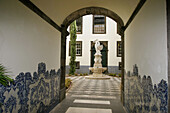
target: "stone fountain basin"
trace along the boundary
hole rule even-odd
[[[85,77],[87,79],[100,79],[101,80],[106,79],[110,79],[110,77],[103,74],[101,73],[107,70],[107,68],[105,67],[90,67],[89,70],[90,70],[94,73],[93,74]]]
[[[101,73],[99,72],[103,72],[107,70],[107,68],[105,67],[89,67],[89,70],[93,72],[93,73],[97,71],[97,72]]]

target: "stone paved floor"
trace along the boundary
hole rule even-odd
[[[77,76],[79,77],[68,77],[72,79],[73,83],[72,87],[71,88],[68,92],[66,98],[49,113],[125,113],[125,112],[122,105],[120,101],[120,78],[113,77],[112,76],[110,80],[102,80],[86,79],[82,76]]]

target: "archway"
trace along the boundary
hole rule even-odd
[[[124,96],[124,29],[123,31],[124,25],[123,20],[115,13],[107,9],[99,7],[86,7],[88,8],[83,8],[76,11],[67,16],[63,22],[61,26],[62,27],[61,38],[61,59],[60,63],[61,71],[60,90],[60,101],[64,99],[65,97],[65,74],[66,58],[66,38],[69,34],[67,30],[68,26],[75,20],[82,16],[91,14],[104,15],[109,17],[115,21],[116,23],[117,21],[117,35],[118,33],[121,37],[122,46],[122,50],[121,63],[122,61],[121,68],[122,77],[121,82],[121,97],[123,104]]]
[[[65,26],[66,28],[75,20],[82,16],[92,14],[100,15],[104,15],[109,17],[114,20],[117,24],[117,32],[120,36],[121,35],[123,34],[123,30],[122,27],[124,27],[124,24],[122,19],[115,13],[107,9],[99,7],[85,7],[87,8],[83,8],[76,11],[72,13],[66,17],[62,24],[62,26]]]

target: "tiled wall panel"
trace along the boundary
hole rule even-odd
[[[134,65],[132,74],[130,71],[126,73],[125,82],[125,107],[129,113],[168,113],[168,86],[167,81],[163,80],[163,79],[157,84],[153,84],[152,82],[152,78],[149,76],[144,75],[142,78],[138,73],[138,69],[137,65]]]
[[[50,72],[46,70],[46,66],[45,63],[42,63],[38,64],[38,72],[34,72],[32,77],[31,73],[20,73],[16,78],[14,82],[14,84],[10,84],[10,86],[6,87],[0,85],[0,102],[3,104],[0,109],[0,113],[4,112],[8,112],[13,113],[11,112],[20,113],[33,113],[38,112],[36,113],[44,112],[48,112],[52,108],[59,103],[59,99],[60,79],[60,69],[56,72],[55,70],[51,70]]]

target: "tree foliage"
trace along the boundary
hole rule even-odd
[[[9,85],[9,82],[13,82],[13,79],[10,78],[9,75],[6,74],[8,73],[5,67],[1,64],[0,65],[0,84],[1,84],[5,86]]]
[[[70,42],[71,46],[70,53],[71,56],[69,66],[70,64],[70,68],[69,73],[70,74],[74,75],[76,66],[75,62],[76,56],[76,37],[77,39],[76,30],[76,21],[75,21],[71,23],[70,28]]]

